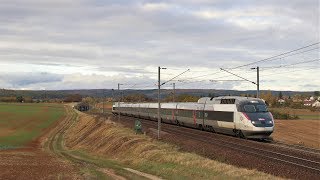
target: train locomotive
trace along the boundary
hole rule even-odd
[[[222,97],[204,97],[199,99],[198,102],[192,103],[184,103],[180,102],[174,103],[161,103],[161,109],[160,114],[162,122],[199,129],[202,130],[215,132],[232,135],[243,138],[262,139],[269,139],[274,129],[274,120],[272,114],[268,111],[267,106],[264,100],[257,98],[233,96],[224,96]],[[122,103],[114,103],[112,110],[114,114],[120,113],[123,115],[131,116],[153,120],[157,120],[158,116],[158,103]]]

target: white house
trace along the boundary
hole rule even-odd
[[[284,104],[285,102],[285,100],[283,99],[279,99],[278,102],[280,104]]]
[[[319,101],[315,101],[312,105],[312,107],[320,108],[320,102]]]

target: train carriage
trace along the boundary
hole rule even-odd
[[[238,136],[248,138],[255,138],[264,139],[269,137],[273,131],[274,127],[274,120],[271,113],[269,112],[265,103],[262,99],[255,98],[232,96],[227,96],[223,97],[212,98],[208,97],[200,98],[197,103],[161,103],[160,117],[163,122],[189,127],[196,128],[203,130]],[[121,114],[157,120],[158,116],[158,103],[115,103],[113,106],[113,113],[121,113]]]

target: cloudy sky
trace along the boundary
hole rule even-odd
[[[319,31],[319,0],[271,0],[265,1],[235,0],[168,0],[162,1],[138,0],[0,0],[0,88],[17,89],[75,89],[116,88],[118,83],[123,84],[121,88],[143,89],[156,88],[158,66],[168,68],[160,71],[163,83],[190,68],[187,72],[165,84],[162,88],[171,88],[173,82],[177,83],[175,88],[207,88],[243,90],[256,88],[252,83],[245,81],[216,81],[220,80],[241,80],[239,78],[219,69],[224,68],[251,81],[256,81],[256,71],[249,68],[260,66],[260,89],[313,91],[320,90]],[[306,46],[307,47],[282,56],[246,66],[241,66],[293,50]]]

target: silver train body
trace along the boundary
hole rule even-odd
[[[274,120],[272,115],[268,110],[264,101],[260,99],[256,98],[232,96],[226,96],[224,97],[218,97],[212,98],[208,97],[200,98],[197,103],[161,103],[161,109],[160,114],[162,123],[163,122],[180,125],[199,129],[209,131],[238,136],[238,137],[249,138],[268,139],[274,129]],[[116,114],[120,113],[126,115],[154,120],[157,120],[158,104],[156,103],[114,103],[112,111]]]

